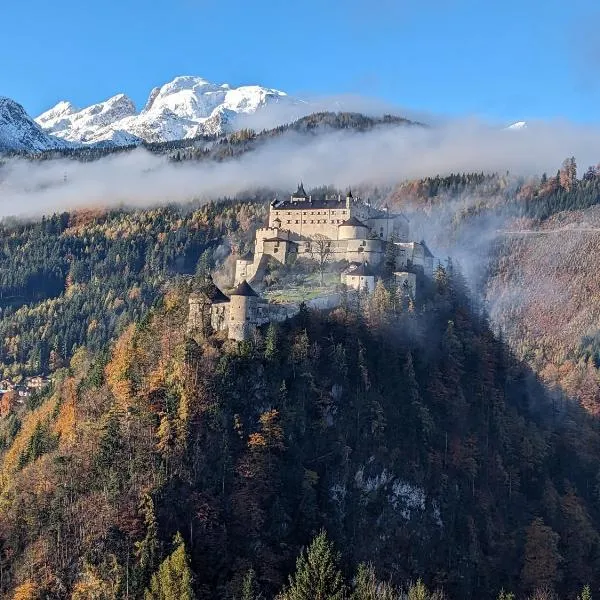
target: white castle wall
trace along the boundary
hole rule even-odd
[[[373,293],[375,289],[375,277],[371,275],[354,275],[351,273],[345,275],[345,282],[349,289],[350,288],[359,291],[367,290],[369,294]]]

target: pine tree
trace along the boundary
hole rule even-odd
[[[122,448],[122,443],[119,418],[119,414],[115,409],[111,409],[104,424],[102,436],[100,439],[98,453],[96,461],[99,468],[103,470],[108,470],[114,465]]]
[[[145,494],[140,503],[140,511],[144,518],[144,522],[146,529],[146,534],[143,540],[136,543],[136,553],[140,575],[139,579],[142,581],[147,581],[147,577],[154,571],[157,562],[158,542],[157,524],[154,507],[154,503],[150,494]]]
[[[401,596],[398,590],[396,590],[392,584],[379,581],[376,576],[375,570],[372,564],[360,563],[354,581],[354,588],[349,600],[397,600]]]
[[[393,233],[390,240],[386,245],[384,264],[387,271],[390,274],[395,270],[396,266],[396,261],[398,254],[397,246],[395,244],[396,238]]]
[[[173,542],[174,550],[161,564],[158,570],[152,577],[149,588],[145,589],[144,600],[195,600],[195,595],[192,586],[193,576],[187,555],[184,541],[180,533],[177,533]]]
[[[297,559],[295,574],[290,578],[289,587],[284,593],[283,599],[288,600],[340,600],[344,598],[345,588],[341,572],[338,567],[339,559],[339,554],[335,552],[332,542],[328,540],[326,533],[323,529],[314,539],[307,550],[303,551]]]
[[[391,293],[386,289],[381,279],[380,278],[377,282],[373,293],[369,300],[369,311],[371,319],[373,325],[382,323],[385,319],[387,313],[390,312],[392,305]]]
[[[579,598],[576,600],[592,600],[592,598],[591,589],[589,585],[586,585],[583,589],[581,595],[577,597]]]
[[[260,592],[258,583],[256,579],[256,574],[254,569],[250,568],[246,573],[243,580],[242,585],[241,596],[241,600],[263,600],[264,596]]]
[[[271,322],[267,330],[266,338],[265,343],[265,358],[270,361],[275,360],[278,354],[277,341],[277,327],[275,323]]]
[[[448,275],[446,270],[440,262],[437,267],[434,274],[434,279],[436,287],[437,293],[441,295],[445,294],[448,288],[449,284],[449,280]]]
[[[426,587],[420,579],[416,583],[411,585],[409,588],[407,596],[407,600],[430,600],[430,595]]]

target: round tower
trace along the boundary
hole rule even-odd
[[[252,332],[255,322],[257,310],[258,296],[247,282],[244,279],[230,295],[229,313],[228,334],[229,339],[240,341],[248,339]]]
[[[360,239],[368,238],[369,229],[366,225],[354,217],[352,217],[338,225],[338,240]]]

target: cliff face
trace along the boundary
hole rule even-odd
[[[235,343],[212,337],[200,345],[186,337],[187,295],[170,291],[151,316],[123,333],[108,355],[94,357],[80,349],[53,388],[1,423],[3,504],[0,519],[4,596],[21,583],[54,597],[68,597],[90,581],[118,592],[127,583],[130,597],[140,597],[178,530],[186,541],[198,598],[237,598],[244,575],[252,567],[267,598],[282,587],[300,549],[323,526],[342,552],[344,569],[350,573],[358,561],[372,561],[381,578],[399,581],[422,577],[458,598],[494,598],[501,587],[517,590],[540,583],[522,567],[536,558],[526,531],[538,516],[558,541],[557,552],[566,566],[555,582],[559,589],[578,591],[583,583],[598,584],[595,558],[600,527],[591,486],[600,439],[591,422],[573,406],[553,407],[528,371],[514,361],[465,300],[459,274],[440,271],[418,307],[395,314],[381,289],[357,311],[343,306],[331,313],[301,311],[295,319],[266,329],[252,342]]]

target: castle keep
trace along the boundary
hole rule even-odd
[[[270,205],[268,226],[256,231],[254,257],[236,260],[234,289],[227,297],[210,279],[201,291],[190,294],[188,328],[205,334],[214,331],[226,331],[229,339],[240,341],[248,339],[256,327],[272,321],[283,321],[298,313],[299,305],[270,303],[258,295],[252,285],[261,286],[269,260],[286,265],[302,257],[312,260],[321,252],[326,252],[329,261],[342,265],[341,281],[347,288],[372,293],[385,264],[389,278],[390,265],[394,284],[401,293],[414,299],[417,287],[417,273],[432,277],[434,258],[424,242],[409,241],[409,221],[403,214],[391,214],[387,208],[377,209],[349,193],[344,200],[340,197],[313,199],[300,183],[296,192],[287,201],[274,200]],[[309,301],[309,305],[318,308],[333,308],[340,303],[340,294],[328,294]]]

